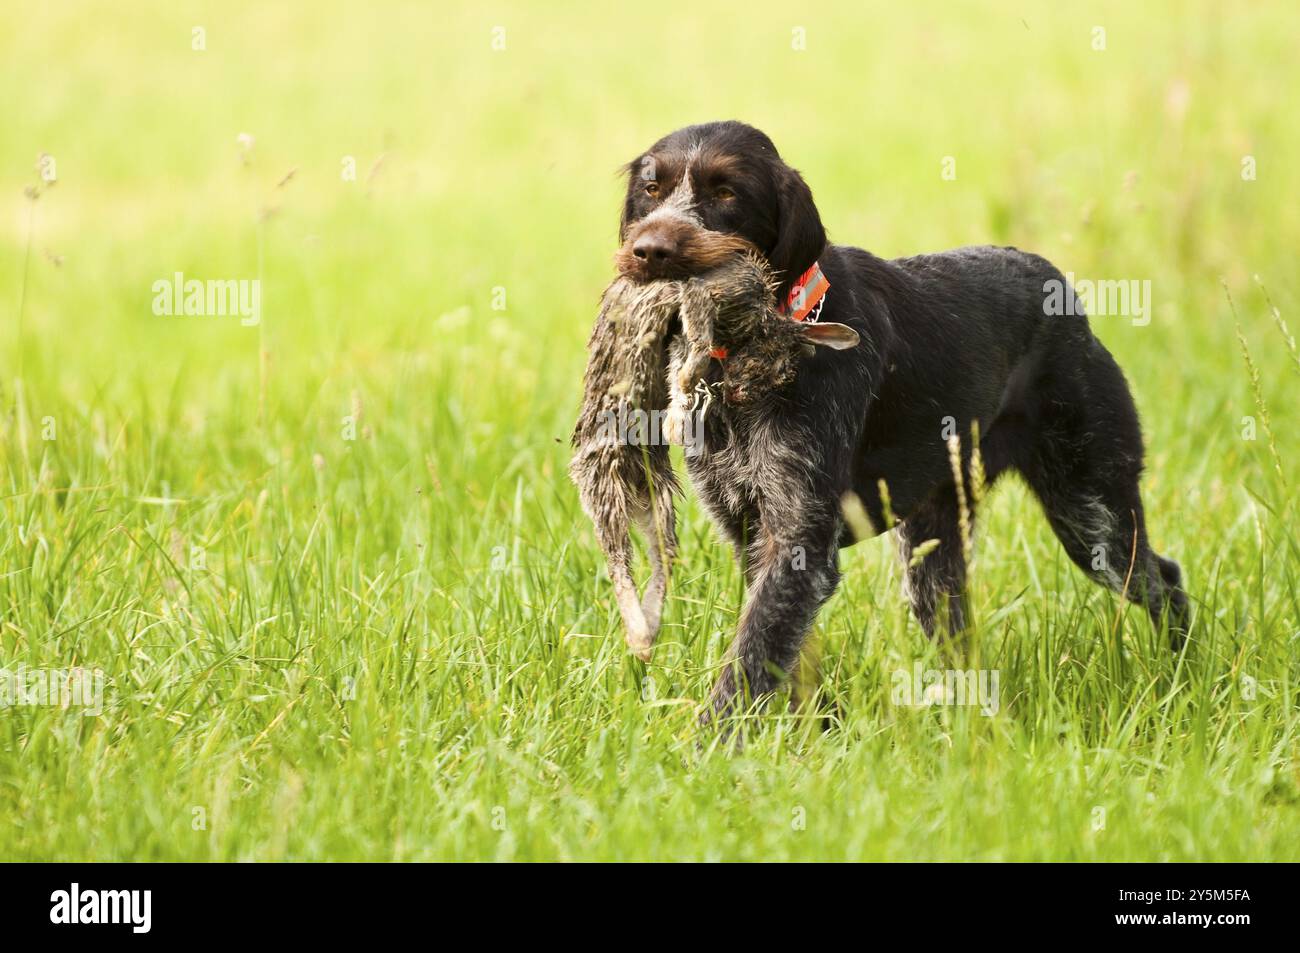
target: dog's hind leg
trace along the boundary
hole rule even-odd
[[[1121,483],[1100,482],[1058,483],[1041,477],[1029,480],[1046,511],[1049,522],[1071,560],[1092,579],[1147,610],[1155,626],[1167,623],[1173,648],[1178,649],[1186,636],[1189,612],[1187,597],[1181,585],[1181,571],[1177,563],[1155,553],[1149,543],[1135,475]]]
[[[904,590],[915,616],[928,637],[934,638],[939,623],[944,623],[949,636],[956,636],[966,626],[965,591],[967,568],[961,528],[961,511],[954,484],[948,484],[938,490],[924,503],[899,524],[896,530],[898,549],[904,572]],[[974,513],[967,500],[968,532],[973,532]]]
[[[1047,382],[1035,437],[1023,451],[1018,467],[1043,505],[1052,528],[1070,557],[1089,577],[1146,609],[1156,627],[1167,623],[1172,644],[1177,649],[1186,637],[1190,611],[1178,564],[1155,553],[1149,543],[1139,489],[1143,450],[1137,414],[1121,371],[1103,347],[1095,345],[1079,357],[1080,374],[1073,374],[1064,398]]]

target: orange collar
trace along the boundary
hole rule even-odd
[[[829,287],[829,281],[821,270],[818,262],[814,262],[812,266],[800,276],[790,289],[786,302],[779,310],[796,322],[813,322],[817,321]],[[711,357],[724,360],[728,354],[726,347],[713,347],[710,352]]]

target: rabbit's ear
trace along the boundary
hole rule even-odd
[[[860,341],[858,332],[844,324],[830,322],[802,323],[799,330],[805,341],[820,346],[828,347],[839,350],[847,349],[857,346]]]

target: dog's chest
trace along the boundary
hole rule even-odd
[[[762,395],[737,406],[727,402],[721,365],[714,362],[692,368],[689,350],[680,339],[671,345],[668,378],[669,404],[675,443],[683,444],[689,477],[704,506],[716,516],[740,517],[762,507],[764,503],[806,493],[810,463],[807,441],[799,439],[804,429],[782,411],[783,402],[776,393]]]
[[[686,462],[691,481],[705,506],[711,511],[739,516],[760,506],[764,499],[788,493],[793,479],[788,459],[770,422],[758,415],[737,411],[715,402],[695,422],[699,439],[695,445],[687,447]]]

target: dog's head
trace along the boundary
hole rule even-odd
[[[621,273],[638,281],[699,275],[740,252],[755,248],[766,258],[781,283],[777,290],[777,302],[784,302],[791,285],[818,259],[828,241],[811,193],[799,174],[782,160],[770,139],[756,128],[730,120],[687,127],[665,137],[627,165],[628,185],[620,223],[621,248],[615,259]]]

